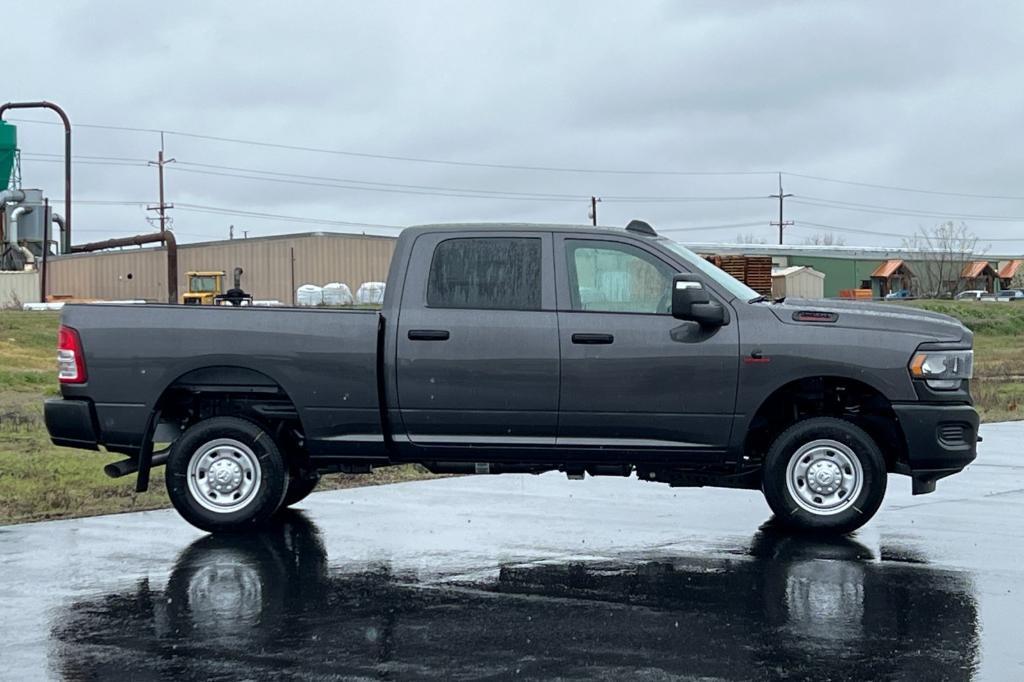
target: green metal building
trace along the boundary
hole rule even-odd
[[[885,294],[886,278],[871,276],[889,261],[902,261],[911,272],[925,272],[925,264],[913,258],[921,253],[899,248],[880,248],[849,246],[732,244],[697,243],[685,245],[703,255],[725,255],[768,256],[772,258],[773,267],[806,266],[824,274],[824,294],[826,298],[839,297],[841,291],[852,289],[871,289],[873,297],[879,298]],[[1016,275],[1019,262],[1024,262],[1024,254],[1006,255],[985,254],[969,260],[973,262],[987,261],[992,269],[990,290],[996,291],[1009,285]],[[997,276],[1012,273],[1005,279]],[[1020,267],[1020,274],[1024,276],[1024,267]],[[975,288],[973,284],[960,288]],[[1012,286],[1019,286],[1014,280]]]

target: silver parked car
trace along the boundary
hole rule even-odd
[[[997,300],[1002,301],[1010,301],[1014,302],[1024,300],[1024,290],[1016,289],[1005,289],[998,292],[996,295]]]

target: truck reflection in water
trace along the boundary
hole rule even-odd
[[[977,609],[969,577],[956,572],[931,570],[922,559],[881,560],[864,546],[848,539],[806,539],[762,529],[748,546],[731,552],[626,556],[612,561],[548,561],[501,566],[497,579],[421,582],[413,575],[395,574],[387,563],[353,572],[342,564],[330,567],[317,527],[301,514],[293,512],[264,534],[206,537],[189,546],[177,560],[165,589],[153,589],[145,579],[133,589],[74,604],[53,627],[53,663],[62,676],[77,679],[131,676],[142,679],[190,678],[379,676],[390,677],[608,677],[681,675],[747,679],[783,677],[837,679],[970,679],[978,661]]]

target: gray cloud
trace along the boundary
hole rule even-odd
[[[534,166],[702,171],[784,171],[880,184],[984,194],[1024,196],[1021,167],[1024,45],[1018,38],[1024,12],[1017,3],[631,2],[469,2],[281,3],[182,2],[164,5],[124,2],[63,3],[60,11],[24,3],[7,9],[7,24],[33,27],[5,37],[5,50],[17,65],[4,91],[11,100],[47,98],[64,105],[76,123],[123,125],[378,154]],[[284,150],[168,135],[167,150],[182,163],[167,171],[168,199],[177,203],[345,221],[400,225],[449,220],[586,221],[588,196],[758,196],[776,191],[772,175],[631,175],[564,173],[424,164]],[[1024,216],[1024,201],[917,194],[786,177],[786,189],[797,195],[786,213],[798,223],[788,238],[795,243],[822,229],[800,223],[817,223],[884,233],[843,235],[850,244],[890,244],[945,215]],[[601,221],[614,225],[642,215],[665,229],[751,222],[751,227],[674,233],[682,240],[731,240],[738,231],[771,239],[775,205],[768,198],[715,203],[602,202]],[[187,162],[373,182],[580,196],[577,202],[428,196],[198,174]],[[151,167],[78,164],[75,169],[75,196],[83,200],[118,199],[156,201],[156,176]],[[52,125],[19,124],[25,185],[44,187],[53,200],[62,194],[60,166],[37,155],[60,153],[61,135]],[[77,127],[76,155],[152,159],[159,144],[158,134]],[[224,236],[230,222],[255,234],[312,229],[292,222],[174,210],[175,226],[184,240]],[[145,212],[139,208],[83,205],[75,207],[81,240],[145,230]],[[1020,221],[966,221],[983,238],[1021,237]],[[1024,252],[1022,242],[994,242],[991,252]],[[834,201],[888,207],[876,212],[850,210]],[[18,118],[47,118],[45,113],[17,113]]]

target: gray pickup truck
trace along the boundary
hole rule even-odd
[[[884,497],[889,472],[910,476],[914,494],[933,492],[936,480],[960,471],[975,458],[979,418],[969,394],[973,333],[950,317],[893,304],[802,300],[770,301],[639,220],[624,229],[521,224],[429,226],[406,229],[398,239],[381,311],[239,307],[72,305],[64,307],[58,353],[62,397],[45,403],[46,423],[54,444],[124,454],[126,458],[105,467],[112,477],[137,473],[137,489],[147,489],[151,468],[164,464],[170,500],[187,521],[210,532],[252,528],[311,493],[322,472],[366,473],[376,467],[415,462],[436,473],[478,474],[564,472],[569,476],[631,476],[672,486],[714,486],[761,490],[779,522],[795,529],[850,532],[871,519]]]

